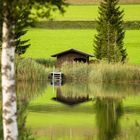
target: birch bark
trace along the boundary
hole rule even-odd
[[[10,10],[9,0],[3,0],[3,18],[2,37],[2,54],[1,63],[2,81],[2,93],[3,99],[2,97],[3,103],[2,102],[3,108],[3,114],[2,112],[3,118],[3,124],[4,140],[17,140],[18,135],[17,122],[17,117],[16,98],[15,85],[15,81],[14,74],[15,76],[14,63],[14,53],[15,53],[13,32],[12,27],[11,21]]]

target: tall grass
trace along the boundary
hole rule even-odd
[[[48,78],[49,68],[45,68],[43,65],[39,64],[33,60],[31,59],[20,59],[20,60],[18,59],[16,63],[16,77],[17,81],[36,81],[47,80]]]
[[[140,66],[131,65],[123,64],[107,64],[103,63],[97,64],[92,64],[88,65],[88,64],[77,63],[73,63],[73,65],[68,64],[64,64],[61,69],[64,73],[67,81],[79,81],[86,82],[90,81],[95,82],[120,82],[140,82]]]

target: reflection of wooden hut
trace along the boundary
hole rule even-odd
[[[57,88],[56,98],[53,98],[57,101],[68,105],[75,105],[81,103],[86,102],[90,100],[92,99],[90,99],[88,94],[76,96],[71,95],[73,94],[69,94],[66,96],[67,95],[63,95],[61,88]]]
[[[52,57],[57,57],[57,64],[58,66],[65,62],[75,62],[73,61],[78,62],[89,63],[89,57],[93,57],[94,56],[87,53],[77,50],[73,49],[70,49],[65,51],[52,55]]]

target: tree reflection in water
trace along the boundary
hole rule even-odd
[[[26,126],[26,120],[28,111],[27,111],[30,101],[34,98],[43,93],[46,88],[46,82],[42,81],[43,82],[33,82],[35,83],[29,82],[18,82],[16,89],[17,93],[17,115],[18,127],[19,135],[18,139],[21,140],[33,140],[35,139],[31,131],[31,129]],[[0,140],[3,140],[3,136],[2,119],[2,115],[0,115]],[[2,114],[2,113],[1,96],[0,97],[0,114]]]
[[[18,113],[17,117],[18,115],[18,122],[19,136],[19,140],[33,140],[35,139],[31,131],[31,129],[26,126],[26,120],[28,111],[27,111],[30,101],[34,98],[42,94],[46,88],[46,82],[42,81],[38,82],[21,82],[17,84],[17,101]]]
[[[98,129],[98,140],[113,140],[119,132],[120,129],[119,120],[123,112],[122,106],[122,102],[121,99],[117,98],[115,99],[107,97],[105,97],[101,98],[97,97],[96,102],[96,117]]]

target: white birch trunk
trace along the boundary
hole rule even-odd
[[[1,60],[2,60],[1,64],[2,78],[2,84],[3,106],[3,126],[4,136],[4,140],[17,140],[18,135],[17,122],[17,115],[16,98],[15,85],[15,81],[14,74],[15,76],[14,63],[14,52],[15,52],[13,40],[12,28],[11,28],[12,26],[10,22],[10,7],[8,4],[8,0],[3,0],[3,26],[2,31],[3,29],[2,37],[3,41],[2,42],[2,56]]]

